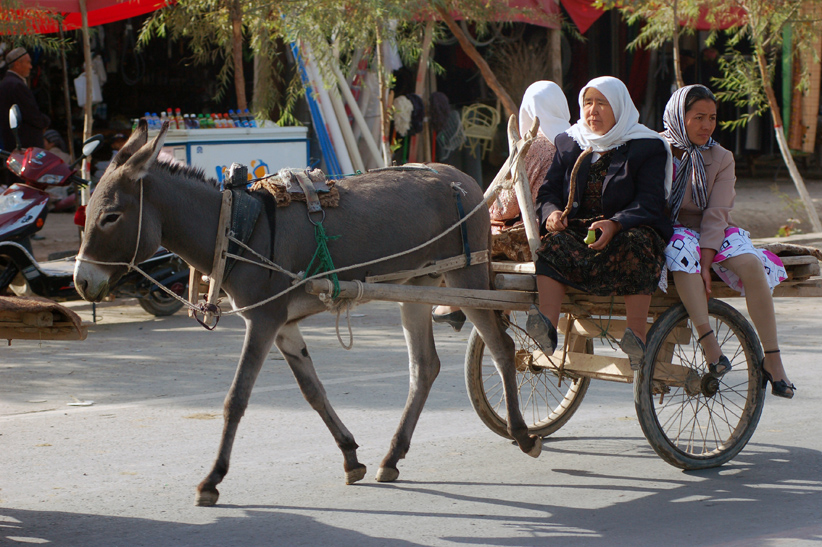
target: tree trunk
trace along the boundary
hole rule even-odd
[[[231,5],[230,16],[231,16],[233,40],[232,45],[232,55],[233,61],[235,90],[237,98],[237,106],[240,111],[247,109],[248,107],[245,89],[245,81],[243,65],[243,47],[242,24],[242,10],[239,0],[233,0]]]
[[[436,8],[441,17],[457,39],[465,53],[473,60],[478,67],[485,81],[501,101],[506,111],[507,117],[518,114],[518,109],[505,88],[500,84],[492,70],[450,15],[443,7],[437,6]]]
[[[776,137],[781,154],[804,205],[814,232],[822,232],[822,225],[812,200],[808,193],[801,175],[798,170],[789,149],[784,132],[782,120],[774,92],[768,76],[767,63],[763,52],[757,51],[756,56],[764,88],[773,119]]]
[[[64,98],[67,122],[67,131],[68,149],[69,157],[73,162],[75,158],[74,151],[72,121],[72,113],[70,92],[68,76],[67,63],[65,53],[64,35],[62,25],[62,19],[58,19],[58,27],[59,37],[61,41],[60,51],[62,71],[64,91]]]
[[[678,7],[678,0],[674,0],[673,5],[673,60],[675,79],[677,89],[681,88],[685,86],[681,69],[681,62],[679,32]]]
[[[429,97],[426,91],[426,79],[429,53],[432,41],[434,21],[427,21],[424,33],[422,48],[419,60],[415,86],[415,93],[422,98],[427,109],[430,108]],[[412,138],[412,143],[411,150],[409,154],[409,162],[413,163],[419,160],[430,162],[430,145],[428,116],[425,116],[421,135]]]
[[[379,96],[381,128],[381,149],[383,156],[383,161],[386,166],[391,166],[391,153],[388,133],[390,125],[390,121],[387,109],[387,86],[384,61],[382,51],[383,45],[382,30],[379,23],[376,28],[376,35],[377,41],[376,45],[377,65],[379,88]]]
[[[548,43],[548,55],[551,63],[550,70],[549,79],[561,87],[563,86],[562,75],[562,68],[561,33],[561,29],[548,29],[547,33]]]
[[[93,126],[93,118],[92,105],[93,95],[92,64],[86,0],[80,0],[80,5],[82,24],[83,46],[84,59],[85,65],[86,87],[84,111],[84,122],[83,141],[91,137]],[[87,157],[82,163],[81,174],[84,179],[90,180],[91,170],[90,161]],[[80,205],[87,205],[89,198],[89,191],[87,187],[81,189],[80,196]]]

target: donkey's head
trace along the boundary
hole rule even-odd
[[[75,267],[74,280],[77,291],[85,300],[100,301],[107,294],[110,288],[129,268],[124,265],[111,265],[102,263],[139,263],[150,257],[161,244],[161,221],[158,211],[148,200],[148,174],[161,149],[168,127],[166,122],[157,137],[148,142],[146,121],[141,121],[137,129],[111,162],[97,186],[87,206],[83,240]]]

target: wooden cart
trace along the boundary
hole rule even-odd
[[[710,323],[723,352],[734,368],[719,380],[710,375],[694,328],[670,278],[667,293],[659,291],[652,297],[646,355],[639,371],[632,371],[628,358],[617,347],[626,327],[623,297],[599,297],[568,289],[559,326],[560,342],[553,356],[545,356],[525,331],[525,313],[537,300],[534,263],[493,262],[492,266],[494,290],[484,291],[450,288],[431,288],[379,283],[340,282],[341,297],[504,310],[508,319],[508,330],[515,342],[520,408],[532,434],[547,436],[559,430],[578,409],[592,379],[632,383],[637,416],[645,436],[656,452],[668,463],[684,469],[700,469],[722,465],[741,451],[752,436],[762,412],[765,395],[762,370],[763,350],[753,326],[723,298],[740,296],[717,279],[709,305]],[[465,380],[471,403],[481,420],[495,433],[508,438],[502,382],[477,330],[473,329],[468,341],[465,362]],[[774,292],[774,296],[822,296],[818,250],[789,245],[775,245],[770,249],[781,255],[789,276]],[[527,148],[527,139],[518,139],[515,118],[509,125],[510,158],[490,188],[511,171],[523,215],[532,252],[539,241],[527,181],[518,160]],[[332,287],[328,279],[308,282],[307,291],[313,294],[330,294]]]

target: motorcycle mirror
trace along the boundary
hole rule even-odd
[[[88,157],[99,147],[100,143],[104,140],[104,136],[101,134],[96,134],[91,137],[85,141],[82,146],[82,156],[75,160],[71,165],[71,167],[74,167],[81,162],[84,158]]]
[[[11,106],[9,113],[9,124],[16,141],[16,146],[18,149],[21,148],[18,132],[18,126],[20,121],[22,117],[19,105],[15,104]]]

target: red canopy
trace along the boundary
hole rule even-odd
[[[144,14],[159,9],[175,2],[177,0],[86,0],[89,27],[104,24]],[[63,30],[81,29],[82,25],[79,0],[30,0],[27,4],[30,9],[41,9],[64,15]],[[50,33],[58,31],[56,22],[37,25],[34,31],[40,33]]]

